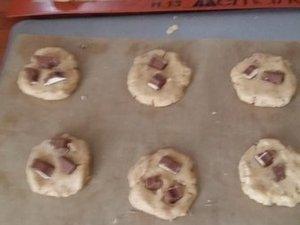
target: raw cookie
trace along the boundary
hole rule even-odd
[[[23,93],[39,98],[46,100],[58,100],[66,98],[75,90],[78,84],[80,77],[79,72],[77,68],[77,63],[73,55],[61,48],[55,47],[48,47],[37,50],[31,58],[30,63],[24,66],[24,67],[20,73],[17,82],[19,87]]]
[[[232,69],[231,74],[231,79],[238,96],[240,100],[250,104],[254,104],[255,106],[268,107],[282,107],[289,103],[296,90],[297,83],[295,74],[291,70],[289,62],[283,59],[282,57],[259,53],[255,53],[250,57],[245,59]]]
[[[186,88],[189,84],[191,79],[191,69],[187,67],[184,63],[180,61],[178,54],[171,52],[167,52],[160,49],[156,49],[136,57],[128,75],[127,83],[129,91],[135,99],[141,103],[148,105],[152,105],[156,107],[160,107],[167,106],[180,100],[183,96]]]
[[[59,197],[66,197],[76,193],[90,180],[90,164],[91,158],[88,146],[86,142],[67,134],[61,134],[49,140],[45,140],[40,144],[34,147],[29,157],[26,168],[27,180],[32,191],[44,195]]]
[[[196,177],[193,168],[193,164],[190,158],[170,148],[162,149],[153,154],[142,157],[130,171],[128,175],[128,179],[130,188],[129,200],[132,206],[137,209],[156,216],[162,219],[171,220],[175,219],[176,217],[185,216],[191,205],[195,199],[197,194],[196,183]]]
[[[300,202],[300,154],[285,146],[279,141],[275,139],[261,139],[257,144],[252,146],[242,157],[239,164],[239,172],[242,189],[244,193],[254,200],[265,205],[275,205],[292,207]]]

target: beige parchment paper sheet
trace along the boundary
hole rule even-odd
[[[300,101],[299,90],[290,104],[283,108],[260,108],[245,104],[239,100],[231,84],[229,75],[231,68],[244,58],[259,51],[283,56],[290,61],[299,81],[300,77],[300,42],[255,42],[228,40],[193,40],[189,41],[167,40],[145,40],[99,39],[21,35],[14,41],[0,80],[0,225],[107,225],[111,224],[134,225],[158,225],[171,223],[140,212],[133,211],[127,199],[129,190],[126,176],[129,169],[143,155],[165,146],[172,146],[193,157],[199,180],[198,188],[199,194],[188,216],[175,220],[172,225],[300,225],[300,205],[293,208],[263,206],[251,200],[241,192],[237,168],[240,157],[258,139],[266,137],[276,137],[300,151]],[[25,164],[32,147],[49,137],[60,132],[67,132],[84,139],[89,143],[93,156],[93,177],[90,183],[75,196],[63,199],[47,197],[32,193],[26,181]],[[140,104],[131,97],[126,86],[127,73],[135,56],[158,47],[178,52],[182,58],[193,70],[193,80],[182,100],[176,104],[165,108],[154,108]],[[57,46],[65,48],[76,56],[82,75],[82,80],[76,92],[66,100],[50,102],[41,100],[22,94],[18,89],[16,83],[18,72],[29,60],[31,54],[37,49],[45,46]],[[80,96],[87,96],[84,101]]]

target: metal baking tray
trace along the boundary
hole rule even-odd
[[[175,220],[172,224],[235,225],[270,225],[300,225],[299,205],[294,208],[263,206],[249,199],[242,193],[238,179],[237,164],[244,151],[259,138],[274,136],[295,147],[300,147],[298,136],[300,127],[296,120],[299,101],[299,91],[291,104],[281,109],[269,109],[257,108],[240,102],[233,91],[228,77],[208,79],[207,73],[203,78],[195,78],[182,102],[164,109],[156,109],[139,104],[130,98],[125,86],[126,78],[116,71],[109,82],[121,88],[122,96],[113,96],[114,90],[103,85],[99,87],[108,92],[100,96],[93,96],[87,84],[94,84],[93,79],[88,80],[68,100],[55,103],[38,100],[25,96],[18,92],[13,81],[4,73],[15,66],[8,61],[17,54],[13,49],[18,37],[22,34],[78,37],[87,40],[91,37],[107,39],[161,40],[166,43],[179,41],[179,48],[184,49],[182,41],[201,39],[225,39],[263,41],[288,41],[293,44],[300,40],[300,12],[295,10],[275,11],[262,11],[257,10],[246,12],[222,12],[129,16],[44,20],[29,20],[18,23],[12,31],[3,72],[2,87],[7,83],[12,86],[0,89],[0,95],[11,93],[8,101],[0,97],[1,110],[0,115],[0,155],[1,159],[0,172],[0,224],[47,225],[63,225],[154,224],[167,224],[168,222],[143,213],[132,211],[127,199],[128,187],[126,176],[128,170],[139,157],[158,148],[171,145],[194,157],[199,177],[199,195],[191,210],[191,215]],[[64,199],[55,199],[31,193],[26,183],[24,169],[30,149],[44,139],[58,131],[65,131],[85,139],[90,143],[94,159],[94,172],[92,182],[77,195]],[[205,100],[204,95],[210,91],[201,81],[216,85],[222,83],[221,91],[229,90],[222,102],[200,102],[198,106],[191,97],[196,93],[202,96],[199,100]],[[171,35],[166,35],[166,29],[176,23],[180,29]],[[189,110],[199,109],[199,118],[195,118],[195,123],[191,122]],[[80,95],[90,92],[86,101],[80,101]],[[236,121],[241,123],[238,129],[229,122]],[[56,112],[61,116],[59,120],[53,121]],[[37,108],[34,113],[28,115],[27,110]],[[92,111],[97,103],[100,113]],[[126,68],[129,59],[121,64]],[[110,106],[110,95],[115,104]],[[126,155],[126,151],[131,151],[130,158]],[[136,118],[137,123],[128,123]],[[212,98],[218,97],[211,92]],[[102,105],[97,100],[104,100]],[[122,112],[119,107],[126,107]],[[114,165],[119,165],[118,171]],[[218,114],[212,115],[213,110]],[[300,66],[296,65],[297,72]],[[255,119],[257,123],[250,122]]]

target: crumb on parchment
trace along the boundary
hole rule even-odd
[[[81,98],[80,99],[83,101],[87,100],[87,96],[83,95],[79,97]]]
[[[175,25],[171,25],[166,31],[166,34],[169,35],[170,35],[177,31],[179,28],[177,24],[173,24]]]

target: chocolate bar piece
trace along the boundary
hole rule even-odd
[[[25,70],[27,79],[32,83],[34,83],[38,82],[40,73],[39,74],[39,70],[34,68],[28,67],[27,67],[23,70]]]
[[[283,83],[285,74],[284,72],[280,71],[276,70],[278,71],[264,71],[264,73],[262,77],[262,80],[272,83],[277,85]]]
[[[184,185],[181,184],[177,182],[177,183],[173,184],[175,185],[170,186],[164,194],[163,200],[165,203],[172,204],[176,203],[179,200],[183,197],[184,193]]]
[[[60,170],[61,172],[67,174],[71,174],[76,168],[77,167],[75,163],[71,160],[63,156],[62,156],[58,158],[60,159],[59,160]]]
[[[59,65],[60,64],[60,60],[57,57],[49,56],[36,55],[34,56],[37,61],[38,64],[40,68],[46,69],[50,69]]]
[[[161,70],[165,69],[168,64],[168,61],[163,58],[164,57],[158,56],[153,56],[150,61],[148,65],[153,68],[158,69],[156,70]]]
[[[272,150],[267,150],[265,151],[254,156],[254,157],[259,164],[264,167],[268,167],[269,166],[273,163],[274,157],[276,153],[276,151]]]
[[[50,144],[55,148],[53,149],[59,150],[63,149],[65,151],[63,152],[67,152],[69,149],[69,148],[68,144],[71,143],[71,139],[58,136],[57,136],[55,137],[54,137],[50,140]]]
[[[59,71],[55,71],[49,75],[44,81],[45,82],[44,85],[46,86],[50,85],[63,81],[67,79],[64,74],[63,72]]]
[[[180,163],[176,161],[171,157],[167,155],[163,157],[162,157],[158,164],[161,168],[166,170],[174,174],[176,174],[180,172],[182,166],[181,163]]]
[[[164,86],[166,82],[166,78],[161,74],[157,73],[159,74],[155,74],[152,78],[148,83],[148,87],[149,86],[155,90],[159,90]]]
[[[52,175],[54,171],[55,167],[49,163],[39,159],[35,159],[32,164],[31,167],[32,168],[41,176],[46,179],[49,179]]]
[[[277,164],[279,165],[275,165],[272,169],[275,176],[274,180],[277,182],[278,182],[286,178],[285,169],[285,165],[283,164]]]
[[[255,77],[258,73],[258,67],[254,65],[251,65],[242,73],[245,74],[248,79],[251,79]]]
[[[145,188],[152,191],[155,191],[161,188],[163,184],[163,182],[158,174],[157,176],[153,176],[146,179],[145,182]]]

